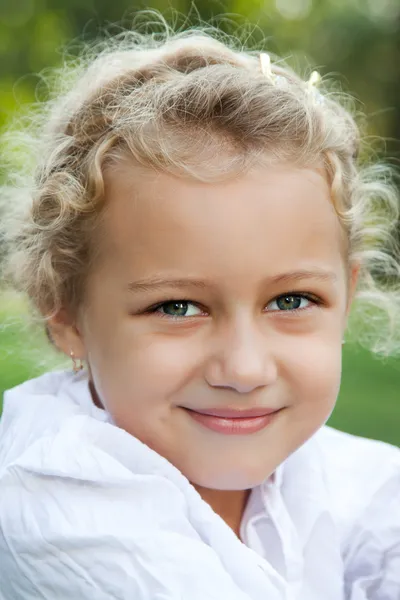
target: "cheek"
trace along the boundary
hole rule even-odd
[[[181,338],[140,334],[134,328],[122,328],[119,336],[117,330],[108,342],[103,338],[92,339],[89,348],[90,362],[93,379],[103,402],[111,414],[123,408],[125,414],[129,415],[129,409],[135,407],[139,402],[143,413],[143,405],[148,410],[160,409],[165,410],[175,396],[195,374],[200,358],[198,350],[192,341]],[[90,353],[90,347],[95,349]]]
[[[316,423],[322,424],[330,416],[337,398],[340,386],[342,361],[341,360],[341,343],[336,340],[328,340],[318,343],[310,344],[298,351],[296,360],[293,359],[291,373],[288,377],[294,387],[293,393],[294,403],[303,414],[305,419],[309,419],[310,426],[313,428]]]

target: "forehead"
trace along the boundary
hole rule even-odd
[[[208,274],[250,273],[279,271],[319,264],[336,267],[342,262],[343,248],[342,235],[338,219],[330,199],[330,189],[323,173],[316,170],[284,165],[254,170],[234,179],[217,183],[204,183],[163,173],[146,172],[126,162],[106,173],[106,206],[103,241],[107,248],[105,255],[119,263],[120,267],[139,277],[153,271],[182,269]]]

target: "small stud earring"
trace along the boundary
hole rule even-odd
[[[342,345],[346,344],[346,341],[344,340],[342,340]]]
[[[72,360],[73,364],[73,372],[75,373],[79,373],[84,368],[82,360],[76,358],[73,351],[71,349],[70,354],[70,356]]]

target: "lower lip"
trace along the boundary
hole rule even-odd
[[[263,429],[271,423],[280,411],[257,417],[243,418],[225,418],[217,417],[200,413],[187,409],[187,411],[193,419],[209,429],[217,432],[229,435],[243,435],[255,433]]]

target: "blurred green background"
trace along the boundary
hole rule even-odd
[[[358,109],[366,115],[365,125],[368,138],[378,154],[384,153],[387,161],[399,164],[400,119],[400,0],[251,0],[235,0],[223,2],[197,0],[196,8],[187,0],[155,1],[146,4],[119,0],[0,0],[0,130],[4,130],[14,115],[35,99],[44,97],[38,73],[62,62],[63,46],[68,43],[68,53],[73,54],[76,47],[72,41],[77,38],[89,40],[113,22],[129,28],[138,10],[152,8],[160,10],[170,23],[184,26],[185,16],[190,15],[188,23],[196,24],[199,18],[217,25],[231,33],[239,26],[242,39],[250,45],[266,40],[266,48],[287,59],[292,66],[304,72],[311,67],[337,79],[340,88],[351,93],[355,97]],[[344,346],[344,363],[342,389],[330,424],[346,431],[387,441],[400,446],[400,359],[379,360],[357,346],[349,343]],[[50,349],[40,326],[30,323],[27,309],[23,302],[11,293],[3,291],[0,298],[0,398],[4,390],[49,368],[65,366],[65,362]]]

